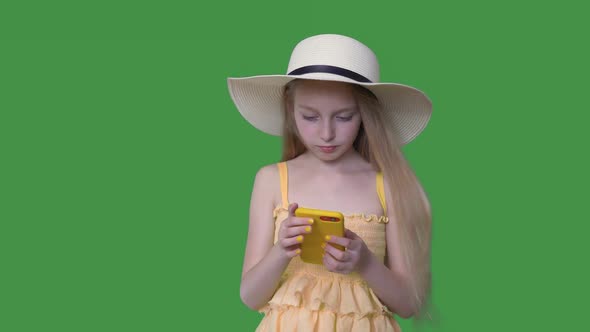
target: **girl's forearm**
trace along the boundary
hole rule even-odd
[[[381,262],[369,251],[367,262],[362,268],[359,273],[382,302],[393,312],[403,318],[409,318],[414,314],[409,290],[406,286],[404,278],[388,268]]]
[[[279,283],[280,279],[290,260],[282,253],[280,248],[275,245],[260,262],[253,267],[243,276],[240,287],[240,295],[243,302],[251,309],[257,310],[264,306],[272,297]]]

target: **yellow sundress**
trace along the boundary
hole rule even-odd
[[[382,303],[357,272],[346,275],[330,272],[322,265],[305,263],[297,255],[291,261],[283,274],[275,294],[260,311],[264,316],[257,328],[256,332],[323,331],[335,331],[339,332],[356,331],[370,332],[375,331],[389,331],[400,332],[401,330],[391,311]],[[345,226],[360,236],[375,256],[383,261],[386,251],[385,226],[389,219],[385,216],[359,214],[345,215]],[[282,200],[282,205],[276,206],[273,212],[275,219],[275,244],[277,240],[280,224],[288,215],[288,174],[286,162],[277,163],[280,176]],[[386,215],[386,207],[382,173],[378,173],[376,180],[378,195]]]

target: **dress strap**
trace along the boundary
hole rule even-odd
[[[284,208],[288,208],[289,203],[288,202],[288,172],[286,162],[281,162],[277,164],[279,169],[280,181],[281,192],[282,200],[282,204]]]
[[[387,209],[384,190],[383,174],[382,172],[378,172],[376,178],[376,182],[377,192],[382,206],[384,211],[384,214],[387,215]]]

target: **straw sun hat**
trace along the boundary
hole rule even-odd
[[[429,120],[432,112],[432,104],[428,97],[418,89],[402,84],[380,82],[379,62],[373,51],[359,41],[346,36],[331,34],[311,36],[298,43],[292,51],[286,75],[265,75],[236,78],[228,78],[228,86],[231,97],[237,108],[244,118],[256,128],[268,134],[278,136],[282,135],[284,117],[283,112],[282,97],[284,86],[290,81],[296,79],[304,79],[346,82],[360,85],[371,91],[378,99],[391,129],[403,145],[407,144],[423,131]]]

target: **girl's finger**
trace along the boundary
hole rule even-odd
[[[288,208],[288,215],[294,217],[295,217],[295,210],[298,208],[298,204],[296,203],[291,203]]]
[[[338,261],[329,254],[324,254],[323,261],[323,262],[327,269],[333,272],[342,273],[348,273],[348,269],[347,268],[348,264],[343,262]]]
[[[301,249],[297,247],[297,248],[286,251],[286,253],[287,257],[292,258],[296,256],[300,255],[301,251]]]
[[[323,259],[323,264],[328,270],[332,272],[336,272],[337,263],[329,254],[325,253],[324,252]]]
[[[327,242],[337,244],[342,246],[346,248],[350,245],[351,241],[351,240],[347,238],[330,235],[328,235],[324,238]]]
[[[288,227],[285,232],[285,237],[290,238],[290,237],[294,237],[300,235],[307,234],[311,233],[312,229],[312,226],[308,224],[307,226]]]
[[[327,244],[324,249],[326,253],[327,253],[332,256],[332,257],[338,261],[342,262],[350,260],[350,252],[346,251],[342,251],[336,248],[329,244]]]
[[[286,226],[289,227],[305,225],[311,225],[315,222],[312,221],[314,220],[310,218],[296,217],[290,217],[290,219]]]
[[[288,237],[281,240],[281,246],[284,248],[297,245],[298,246],[303,242],[304,236],[302,235],[297,235],[299,236],[292,237]]]
[[[345,229],[345,237],[353,240],[360,239],[360,237],[355,233],[349,229]]]
[[[296,211],[298,207],[298,203],[291,203],[289,206],[288,211],[288,215],[289,221],[288,226],[302,225],[309,224],[313,224],[313,219],[308,218],[296,217],[295,215],[295,211]]]

